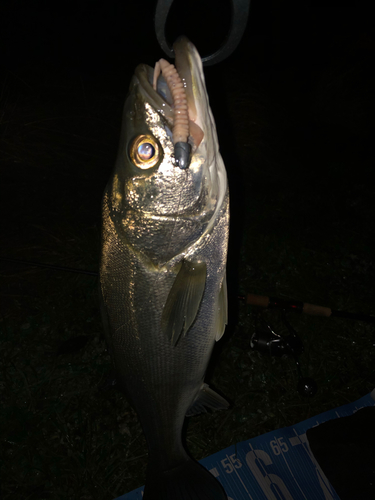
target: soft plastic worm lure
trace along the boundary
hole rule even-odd
[[[156,92],[157,88],[157,80],[161,72],[171,93],[174,107],[174,111],[173,140],[176,165],[185,170],[189,166],[191,147],[188,142],[189,132],[189,118],[187,101],[184,86],[178,73],[174,65],[164,59],[160,59],[155,65],[153,80],[153,87]]]

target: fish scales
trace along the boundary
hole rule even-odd
[[[162,112],[155,116],[148,101],[158,98],[135,77],[125,106],[118,160],[103,197],[103,215],[102,255],[100,270],[100,289],[102,300],[102,313],[108,346],[115,365],[118,380],[138,414],[149,447],[149,459],[144,500],[179,500],[188,495],[192,500],[207,499],[226,499],[225,493],[215,479],[189,457],[182,444],[181,433],[186,413],[198,413],[205,404],[210,406],[205,397],[208,393],[217,408],[225,408],[227,402],[204,386],[204,377],[215,342],[224,326],[218,319],[225,308],[225,272],[229,226],[229,197],[224,168],[218,149],[213,119],[207,103],[203,103],[204,114],[200,119],[205,138],[200,145],[194,145],[190,167],[182,172],[173,163],[173,147],[170,136],[170,124]],[[137,170],[129,160],[127,152],[135,136],[146,134],[152,144],[155,137],[162,150],[162,160],[148,171]],[[184,38],[178,48],[188,54],[190,72],[200,70],[196,49]],[[215,163],[207,164],[209,156]]]
[[[223,250],[221,257],[221,266],[217,266],[216,246],[226,238],[228,211],[228,202],[220,214],[220,222],[215,228],[208,242],[200,252],[201,259],[207,259],[210,263],[207,270],[207,285],[195,323],[189,332],[176,346],[172,345],[160,328],[162,311],[175,277],[175,272],[171,271],[160,274],[157,269],[148,269],[118,237],[108,214],[108,210],[104,210],[103,222],[109,229],[106,235],[104,250],[108,258],[102,268],[102,277],[109,286],[102,286],[112,335],[109,341],[110,348],[121,384],[132,401],[133,390],[137,396],[136,406],[144,431],[157,454],[160,447],[165,447],[168,441],[179,442],[182,423],[188,409],[202,382],[215,341],[216,332],[212,329],[216,319],[212,304],[224,272],[225,255]],[[176,434],[171,434],[171,428],[176,429]],[[206,335],[210,331],[214,332],[211,336]]]

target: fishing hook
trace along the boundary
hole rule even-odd
[[[202,58],[203,65],[207,66],[216,64],[222,61],[232,54],[238,45],[242,37],[246,27],[249,12],[250,0],[231,0],[231,8],[232,12],[230,28],[225,40],[221,47],[214,53],[206,57]],[[157,39],[162,49],[168,57],[173,58],[175,53],[172,48],[166,40],[165,29],[167,19],[173,0],[158,0],[157,2],[154,21],[155,25],[155,30]]]

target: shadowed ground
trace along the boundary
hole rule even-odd
[[[287,63],[277,58],[268,65],[261,62],[267,43],[249,44],[249,50],[223,67],[207,69],[207,85],[230,182],[232,205],[231,247],[228,266],[231,322],[210,371],[211,384],[232,400],[234,406],[227,411],[201,415],[190,419],[186,435],[187,446],[197,460],[236,442],[309,418],[313,415],[357,399],[374,388],[374,325],[347,320],[288,315],[306,350],[300,358],[303,374],[317,380],[318,392],[311,400],[298,395],[295,363],[289,358],[267,358],[249,349],[250,337],[254,332],[258,314],[238,301],[236,296],[247,292],[300,300],[343,310],[375,314],[374,303],[374,205],[373,192],[374,41],[364,33],[331,43],[322,59],[310,65],[300,60]],[[3,498],[108,500],[143,484],[148,451],[136,416],[120,392],[111,386],[111,365],[103,340],[98,305],[96,277],[0,261],[1,327],[1,460],[3,464]],[[98,269],[101,197],[115,158],[124,99],[133,69],[92,73],[76,68],[63,68],[40,63],[6,71],[1,81],[0,190],[2,256],[94,271]],[[279,333],[287,333],[276,312],[267,310],[264,315]],[[135,62],[154,63],[151,58]]]

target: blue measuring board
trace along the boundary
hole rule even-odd
[[[249,440],[238,443],[212,455],[200,461],[218,480],[224,488],[228,496],[228,500],[341,500],[325,476],[315,459],[310,450],[306,435],[307,430],[329,420],[352,415],[361,408],[369,406],[375,406],[375,390],[370,394],[366,395],[357,401],[323,413],[292,426],[276,430]],[[144,486],[119,497],[115,500],[142,500]]]

